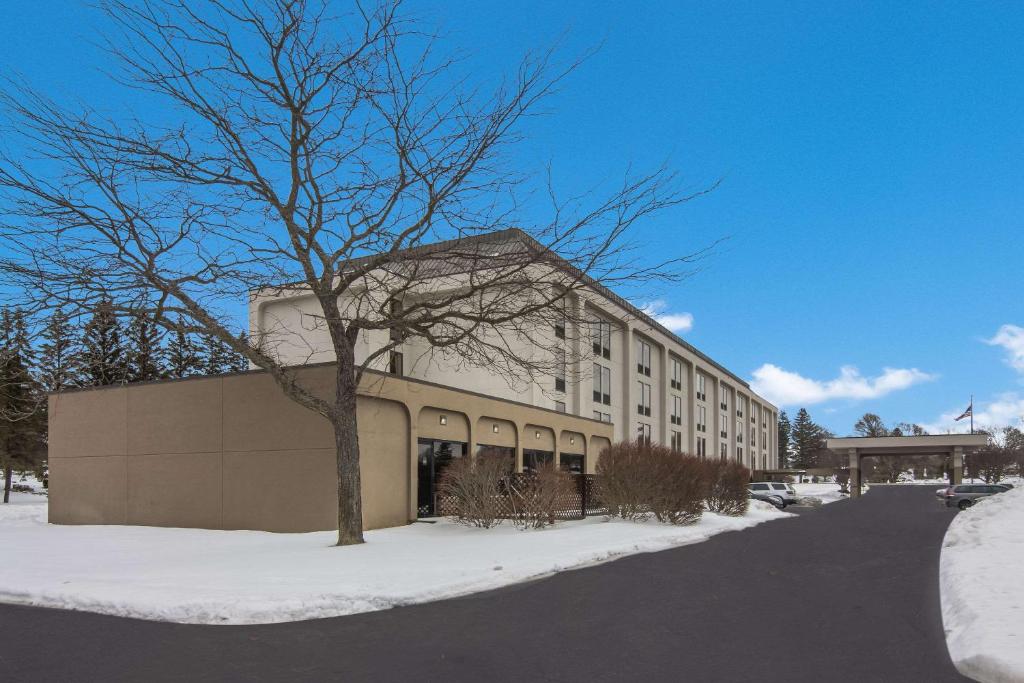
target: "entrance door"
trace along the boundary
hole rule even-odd
[[[418,517],[429,517],[437,515],[436,502],[437,484],[446,466],[456,458],[462,458],[465,452],[465,444],[460,442],[434,440],[430,439],[418,439],[418,508],[417,513]]]

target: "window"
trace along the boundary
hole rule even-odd
[[[646,443],[650,443],[651,439],[651,425],[643,423],[638,423],[637,434],[637,440]]]
[[[566,335],[566,324],[564,315],[554,323],[554,331],[556,338],[561,339],[565,339]]]
[[[404,376],[404,355],[400,352],[390,351],[388,372],[399,377]]]
[[[696,398],[702,401],[706,400],[706,379],[704,375],[697,373],[696,378]]]
[[[565,349],[559,349],[557,353],[555,376],[555,390],[563,393],[566,389],[566,354]]]
[[[600,356],[606,359],[610,359],[611,351],[611,323],[601,320],[597,320],[592,323],[592,341],[593,351],[596,356]]]
[[[594,384],[593,393],[593,402],[607,405],[611,405],[611,373],[610,368],[604,367],[595,363],[593,366],[593,380]]]
[[[696,441],[697,449],[697,456],[703,459],[706,457],[706,438],[702,437],[697,437]]]
[[[640,400],[638,404],[638,415],[651,416],[651,385],[642,382],[638,382],[639,386],[639,391],[638,396]]]
[[[737,443],[743,443],[743,424],[742,420],[737,420],[736,427],[736,433]]]
[[[605,413],[598,411],[593,411],[593,419],[602,422],[611,423],[611,416],[609,413]]]
[[[637,340],[636,352],[637,356],[637,371],[646,376],[651,376],[651,345],[641,340]]]
[[[670,385],[672,389],[681,391],[683,387],[682,378],[682,362],[676,359],[671,359],[671,378]]]
[[[566,403],[562,401],[555,401],[555,410],[560,413],[566,413]]]
[[[720,406],[721,410],[726,411],[728,410],[728,395],[726,392],[724,387],[722,387],[721,392],[720,402]]]
[[[736,403],[736,407],[737,417],[742,418],[744,413],[744,406],[745,402],[742,398],[737,398]]]
[[[673,430],[671,433],[671,448],[676,451],[682,451],[682,436],[681,432]]]
[[[741,463],[743,462],[743,448],[741,447],[737,447],[737,461]]]
[[[706,408],[703,406],[698,406],[697,411],[696,427],[696,431],[706,432],[707,425],[706,412]]]
[[[728,432],[727,428],[729,419],[728,414],[723,412],[720,417],[720,436],[723,438],[728,438]]]
[[[673,407],[670,419],[671,424],[682,425],[682,399],[678,396],[673,396]]]
[[[756,445],[756,428],[753,426],[751,426],[750,431],[750,443],[752,447]]]
[[[728,448],[727,444],[723,442],[724,443],[720,443],[720,460],[725,461],[728,457]]]

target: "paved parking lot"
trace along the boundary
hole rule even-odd
[[[236,680],[297,681],[774,681],[927,682],[963,681],[950,662],[943,638],[938,591],[938,559],[942,536],[954,513],[934,501],[934,487],[876,487],[864,498],[801,511],[797,517],[715,537],[705,543],[637,556],[475,596],[354,616],[286,624],[239,627],[178,625],[24,607],[0,606],[0,679],[14,681],[213,681]]]

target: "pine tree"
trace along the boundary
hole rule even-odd
[[[778,450],[782,463],[782,467],[791,467],[791,460],[790,446],[792,427],[790,421],[786,412],[781,410],[778,419]]]
[[[202,370],[202,360],[195,343],[191,337],[179,327],[171,334],[166,352],[167,364],[167,374],[173,378],[182,378],[200,374]]]
[[[40,346],[39,367],[39,381],[45,391],[55,392],[77,385],[81,369],[78,351],[79,343],[75,336],[74,329],[67,314],[58,308],[50,317],[41,333],[43,342]]]
[[[797,467],[804,468],[815,467],[819,453],[824,447],[825,432],[820,426],[814,423],[806,409],[801,407],[792,426],[791,436],[793,445],[793,464]]]
[[[134,315],[128,327],[128,345],[127,380],[132,382],[156,380],[162,378],[165,374],[163,362],[162,336],[156,324],[145,315]]]
[[[36,468],[45,455],[44,436],[45,422],[42,409],[44,397],[31,373],[31,364],[34,353],[30,343],[25,315],[21,312],[4,307],[0,314],[0,466],[3,470],[4,482],[3,502],[8,503],[14,469],[24,470]]]
[[[242,371],[248,368],[247,359],[216,337],[204,337],[205,347],[203,358],[203,374],[210,375]]]
[[[127,364],[126,354],[122,341],[123,334],[120,322],[117,317],[109,300],[104,299],[97,304],[92,317],[85,326],[82,342],[82,364],[83,384],[89,386],[102,386],[122,383],[126,380]]]

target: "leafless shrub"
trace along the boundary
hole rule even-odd
[[[718,461],[705,463],[708,471],[709,488],[706,502],[709,511],[734,516],[744,515],[749,506],[748,485],[750,481],[750,471],[740,463],[733,461]]]
[[[612,445],[602,454],[596,468],[601,482],[601,495],[610,515],[633,521],[642,521],[652,515],[660,521],[675,524],[691,523],[700,518],[708,488],[707,468],[695,457],[678,453],[667,447],[639,442],[625,442]]]
[[[538,466],[535,472],[528,476],[510,478],[509,493],[510,501],[513,511],[512,520],[515,525],[525,529],[533,528],[538,529],[555,523],[557,510],[564,505],[564,501],[574,491],[574,483],[570,475],[549,463]]]
[[[501,488],[502,481],[508,473],[507,463],[499,458],[485,456],[474,458],[459,458],[450,463],[442,474],[439,483],[439,494],[447,499],[445,507],[457,522],[470,526],[487,529],[500,524],[503,510]]]

